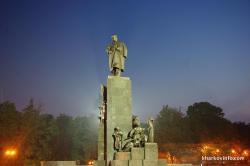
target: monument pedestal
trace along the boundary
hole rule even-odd
[[[132,126],[132,105],[131,84],[131,80],[127,77],[112,76],[108,76],[106,91],[106,94],[103,94],[106,101],[104,101],[106,104],[105,118],[105,122],[99,125],[98,140],[98,161],[96,161],[94,165],[96,166],[100,164],[102,165],[102,160],[105,160],[107,166],[113,160],[115,156],[114,145],[114,141],[112,135],[116,127],[119,127],[124,135],[122,136],[125,138],[127,133],[131,130]],[[117,154],[115,158],[127,157],[125,156],[129,154]],[[130,158],[130,153],[129,156]]]
[[[122,137],[126,137],[126,134],[131,130],[132,126],[132,106],[131,85],[131,81],[128,77],[108,76],[107,87],[107,118],[106,122],[107,126],[107,137],[106,142],[107,146],[106,153],[106,158],[108,164],[112,159],[113,161],[115,151],[114,150],[114,141],[112,135],[114,133],[114,129],[115,127],[119,127],[123,133],[125,135]]]

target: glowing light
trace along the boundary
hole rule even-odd
[[[10,151],[8,149],[5,153],[5,155],[10,155]]]
[[[237,152],[233,149],[232,148],[231,153],[235,154]]]
[[[209,147],[207,145],[203,145],[201,149],[202,154],[203,153],[207,153],[207,151]]]
[[[11,156],[9,157],[14,156],[15,156],[17,152],[16,151],[15,149],[9,149],[5,151],[5,155],[7,156]]]
[[[15,149],[14,151],[13,149],[10,153],[11,155],[15,155],[16,153]]]
[[[245,156],[248,156],[248,151],[246,150],[244,150],[243,153]]]
[[[216,153],[219,153],[221,151],[218,149],[216,149]]]
[[[93,165],[94,163],[94,161],[90,161],[89,160],[88,165]]]

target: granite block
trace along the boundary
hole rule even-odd
[[[157,166],[158,164],[158,160],[143,160],[143,166]]]
[[[158,160],[158,147],[157,143],[145,143],[145,160]]]
[[[129,166],[142,166],[142,160],[129,160]]]
[[[114,157],[115,160],[130,160],[130,152],[115,152]]]
[[[131,159],[134,160],[143,160],[144,158],[144,148],[131,148]]]
[[[128,166],[128,160],[112,160],[111,162],[111,166]]]

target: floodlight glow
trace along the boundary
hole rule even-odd
[[[231,153],[235,154],[237,152],[233,149],[232,148]]]

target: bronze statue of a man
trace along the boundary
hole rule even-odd
[[[114,133],[112,134],[114,141],[114,146],[113,144],[114,150],[116,150],[118,152],[122,150],[122,140],[123,134],[119,127],[115,127],[114,129]]]
[[[117,35],[112,35],[112,42],[106,49],[106,51],[109,57],[109,68],[112,75],[116,76],[120,76],[121,74],[122,71],[123,73],[125,66],[125,60],[127,57],[127,48],[124,42],[118,41],[118,39]]]
[[[154,119],[151,117],[148,121],[148,140],[146,141],[150,142],[154,142]]]

